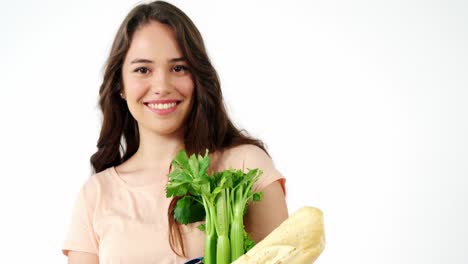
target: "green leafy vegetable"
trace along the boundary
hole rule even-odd
[[[205,223],[197,227],[206,233],[205,244],[204,264],[228,264],[235,260],[253,247],[255,243],[246,232],[243,223],[243,219],[249,202],[262,200],[262,193],[252,191],[253,185],[263,172],[258,169],[248,169],[247,174],[240,170],[232,169],[214,173],[208,175],[210,160],[207,149],[204,156],[198,155],[192,155],[188,157],[185,151],[181,150],[172,162],[174,169],[169,175],[169,181],[166,187],[166,197],[172,197],[176,196],[183,197],[177,202],[174,212],[175,219],[180,223],[185,224],[200,221],[205,217]]]
[[[176,205],[174,212],[174,217],[177,221],[182,224],[186,224],[195,222],[203,220],[205,216],[205,212],[202,204],[196,201],[190,196],[185,196],[179,200]]]

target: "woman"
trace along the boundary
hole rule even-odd
[[[245,171],[249,168],[259,168],[264,172],[253,188],[264,193],[263,201],[249,205],[245,220],[245,228],[257,243],[289,216],[285,199],[285,179],[275,168],[261,141],[245,135],[232,124],[224,107],[218,76],[207,55],[201,35],[193,23],[181,10],[165,2],[157,1],[135,7],[127,16],[118,30],[106,64],[104,76],[100,91],[100,106],[103,113],[103,122],[96,153],[92,154],[91,161],[95,173],[83,184],[75,204],[69,232],[62,249],[72,263],[183,263],[189,259],[203,256],[204,233],[195,227],[201,222],[180,226],[172,217],[176,200],[165,198],[165,187],[173,158],[179,150],[185,149],[189,155],[195,153],[203,154],[209,149],[211,161],[210,172],[239,167]]]

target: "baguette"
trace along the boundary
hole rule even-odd
[[[242,256],[231,264],[311,264],[316,260],[323,250],[325,246],[325,240],[323,222],[323,213],[318,209],[313,207],[305,206],[298,210],[287,219],[274,230],[264,239]]]

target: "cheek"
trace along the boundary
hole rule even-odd
[[[191,98],[193,94],[194,90],[194,86],[195,86],[193,81],[192,78],[186,78],[188,79],[181,80],[178,82],[177,87],[178,90],[180,94],[181,94],[186,98]]]
[[[129,78],[124,80],[124,87],[127,97],[137,99],[143,96],[146,92],[150,83],[146,80],[136,79]]]

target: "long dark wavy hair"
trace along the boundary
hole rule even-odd
[[[102,112],[102,125],[99,138],[97,142],[97,151],[91,156],[90,161],[95,173],[100,172],[112,166],[116,166],[128,160],[138,149],[140,140],[137,123],[129,111],[126,102],[119,95],[123,92],[122,71],[122,65],[132,40],[135,31],[153,21],[158,21],[171,27],[175,32],[178,44],[191,70],[195,86],[192,100],[193,104],[184,126],[184,143],[187,154],[204,154],[206,149],[211,153],[243,144],[253,144],[261,148],[269,155],[263,142],[248,135],[246,131],[235,127],[227,114],[224,104],[218,76],[208,57],[201,34],[188,16],[178,8],[173,5],[163,1],[156,1],[148,4],[140,4],[132,9],[121,24],[116,35],[108,58],[105,65],[103,79],[99,92],[99,105]],[[172,249],[178,256],[185,256],[185,252],[178,223],[173,218],[174,207],[178,199],[174,198],[171,202],[167,216],[169,221],[169,241]],[[181,251],[176,250],[176,244],[180,245]]]

